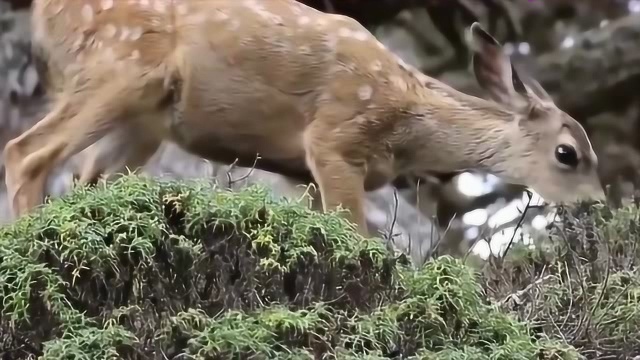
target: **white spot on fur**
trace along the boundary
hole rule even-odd
[[[311,51],[310,47],[306,45],[305,45],[298,47],[298,51],[301,53],[310,53]]]
[[[316,25],[319,27],[323,27],[327,24],[327,20],[323,18],[319,18],[318,20],[317,18]]]
[[[298,20],[298,24],[302,26],[309,24],[311,20],[309,17],[305,16],[301,16]]]
[[[115,36],[117,32],[117,28],[113,24],[109,23],[110,24],[105,25],[104,30],[104,34],[107,38],[111,38]]]
[[[157,0],[154,3],[154,9],[160,13],[164,13],[166,10],[166,3],[162,0],[159,1]]]
[[[114,5],[114,0],[101,0],[101,6],[103,10],[107,10],[111,9]]]
[[[82,17],[85,22],[89,23],[93,21],[94,13],[94,11],[91,5],[89,4],[85,4],[82,8],[81,13]]]
[[[140,54],[139,50],[135,50],[131,53],[130,58],[130,59],[135,60],[139,59],[141,55]]]
[[[365,86],[361,86],[358,90],[358,96],[362,101],[370,100],[373,92],[373,88],[372,87],[368,85],[363,85]]]
[[[452,99],[452,97],[447,93],[441,90],[437,89],[435,89],[434,92],[441,96],[445,98],[449,98]]]
[[[104,53],[104,60],[108,62],[112,62],[115,61],[115,53],[112,47],[106,47]]]
[[[340,28],[338,31],[338,35],[341,37],[350,37],[352,36],[352,32],[350,29],[346,28]]]
[[[366,41],[368,38],[369,37],[367,32],[363,31],[358,31],[354,33],[353,32],[353,37],[358,40],[362,41]]]
[[[235,31],[239,29],[240,27],[240,23],[237,19],[233,19],[230,23],[229,28],[231,31]]]
[[[370,69],[375,72],[377,72],[381,70],[382,69],[382,65],[381,61],[377,60],[370,65]]]
[[[326,41],[326,46],[331,49],[335,49],[337,46],[338,38],[331,34],[328,34]]]
[[[130,35],[130,40],[135,41],[139,39],[142,35],[143,31],[142,27],[136,27],[132,29]]]
[[[400,77],[395,75],[391,75],[389,79],[394,86],[399,90],[403,91],[403,92],[407,91],[408,87],[406,82]]]
[[[186,15],[188,12],[188,7],[186,3],[181,3],[176,6],[177,13],[180,15]]]
[[[131,29],[125,26],[121,30],[120,38],[119,36],[120,41],[124,41],[127,40],[131,32]]]

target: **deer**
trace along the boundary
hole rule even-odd
[[[585,199],[603,200],[604,193],[596,171],[598,159],[581,124],[556,106],[551,98],[533,78],[519,75],[499,43],[476,22],[467,29],[474,73],[489,99],[470,96],[423,74],[391,52],[356,20],[346,16],[321,12],[294,0],[35,0],[32,7],[32,50],[47,92],[52,94],[52,107],[43,119],[21,135],[9,141],[5,148],[6,182],[14,218],[24,216],[43,203],[43,186],[52,169],[79,152],[93,148],[82,171],[81,184],[108,168],[110,172],[139,165],[148,159],[165,140],[203,158],[278,173],[293,181],[317,184],[322,211],[338,210],[362,235],[369,236],[363,206],[365,194],[404,176],[432,176],[470,169],[489,172],[508,182],[532,188],[548,201],[567,202]]]

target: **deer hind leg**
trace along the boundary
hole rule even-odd
[[[74,98],[64,98],[58,101],[55,107],[46,117],[20,136],[8,142],[5,148],[6,182],[9,198],[12,205],[14,216],[18,217],[27,213],[36,206],[42,203],[45,183],[52,169],[70,157],[81,151],[105,135],[113,128],[115,121],[123,115],[131,102],[140,98],[139,85],[134,81],[127,84],[125,79],[119,79],[97,88],[91,97],[78,95]]]
[[[111,132],[85,150],[79,155],[82,155],[80,168],[78,172],[78,185],[84,185],[86,184],[95,185],[102,176],[106,181],[127,171],[134,171],[145,165],[158,149],[160,145],[160,141],[153,137],[145,136],[144,130],[133,124],[124,124]]]
[[[317,127],[308,129],[305,135],[305,149],[307,153],[307,163],[317,183],[320,190],[323,211],[335,210],[340,206],[344,209],[349,211],[346,217],[349,221],[356,224],[359,232],[364,236],[369,236],[364,208],[366,193],[364,187],[364,170],[347,162],[345,158],[337,152],[332,144],[326,140],[326,132]]]

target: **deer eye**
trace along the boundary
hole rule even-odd
[[[560,163],[569,167],[573,168],[577,167],[579,162],[576,150],[572,146],[563,144],[556,147],[555,154],[556,158]]]

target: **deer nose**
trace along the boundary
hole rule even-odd
[[[599,181],[595,184],[587,184],[583,185],[579,188],[580,196],[583,200],[602,201],[606,201],[606,195],[604,190]]]

